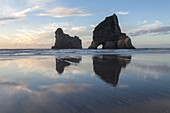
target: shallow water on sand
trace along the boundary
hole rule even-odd
[[[92,51],[88,54],[86,54],[87,50],[83,52],[79,50],[75,53],[57,54],[58,51],[42,50],[37,54],[31,55],[29,51],[35,51],[33,50],[23,50],[27,52],[16,52],[16,50],[1,50],[0,53],[0,113],[114,113],[170,113],[170,50],[166,50],[166,52],[143,52],[146,54],[138,54],[133,50],[128,50],[116,52],[106,51]],[[54,54],[45,54],[43,51]]]

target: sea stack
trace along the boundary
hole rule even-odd
[[[56,37],[55,45],[50,48],[53,49],[82,49],[82,43],[81,39],[78,39],[80,38],[76,36],[72,37],[67,34],[65,34],[61,28],[58,28],[55,33],[55,39]]]
[[[117,18],[116,14],[115,14],[111,16],[106,18],[105,20],[95,27],[95,30],[93,32],[93,40],[90,46],[89,45],[89,49],[98,49],[96,48],[100,45],[102,45],[102,49],[134,49],[136,48],[132,45],[131,40],[126,34],[121,32],[121,30],[119,26],[118,18]]]

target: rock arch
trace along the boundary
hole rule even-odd
[[[97,49],[97,47],[101,44],[103,45],[103,49],[135,49],[135,48],[132,44],[130,38],[124,33],[122,33],[120,28],[119,25],[117,16],[115,14],[111,16],[106,18],[105,20],[95,27],[95,30],[93,32],[93,40],[90,46],[89,45],[89,49]]]

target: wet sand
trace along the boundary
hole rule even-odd
[[[46,55],[17,57],[9,56],[0,58],[0,113],[72,113],[142,113],[170,113],[170,54],[149,54],[117,55],[98,54],[96,55],[76,55],[44,56]]]

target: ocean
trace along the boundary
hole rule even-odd
[[[96,50],[90,50],[86,49],[78,50],[75,49],[69,50],[31,49],[1,49],[0,52],[0,113],[170,113],[170,48],[139,48],[141,49],[130,50],[126,49],[104,50],[100,49]]]
[[[64,49],[59,50],[45,49],[0,49],[0,56],[9,56],[7,55],[12,56],[10,55],[15,56],[26,56],[43,55],[47,55],[51,56],[60,55],[65,55],[69,54],[70,56],[70,54],[77,55],[87,55],[104,54],[130,54],[128,55],[137,54],[165,54],[170,53],[170,48],[141,48],[137,49],[118,49],[108,50],[110,49],[105,50],[99,49],[95,50],[83,49]]]

